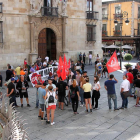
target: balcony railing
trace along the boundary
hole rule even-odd
[[[102,19],[108,19],[108,14],[102,14]]]
[[[87,17],[87,19],[91,19],[98,20],[98,16],[99,12],[93,11],[86,11]]]
[[[121,18],[123,17],[123,14],[114,14],[114,19]]]
[[[138,18],[140,18],[140,13],[138,13]]]
[[[87,33],[87,41],[95,41],[96,39],[96,33]]]
[[[102,36],[104,37],[108,35],[108,32],[106,31],[102,31]]]
[[[114,36],[120,36],[121,35],[121,31],[112,31],[114,32]]]
[[[56,7],[42,7],[42,16],[47,16],[54,17],[58,17],[58,8]]]

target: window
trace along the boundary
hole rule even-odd
[[[2,13],[2,3],[0,3],[0,13]]]
[[[138,18],[140,18],[140,7],[138,7]]]
[[[115,9],[115,14],[120,14],[121,12],[121,7],[120,6],[116,6]]]
[[[52,0],[44,0],[44,6],[47,7],[52,7]]]
[[[103,20],[104,18],[108,18],[107,12],[107,8],[102,8],[102,16]]]
[[[93,0],[87,0],[87,11],[93,11]]]
[[[102,29],[104,31],[106,31],[107,27],[107,25],[105,24],[103,24]]]
[[[96,31],[96,26],[95,25],[93,26],[87,26],[87,41],[95,41]]]
[[[103,24],[102,29],[102,36],[107,36],[107,25],[105,24]]]
[[[140,35],[140,23],[138,23],[138,33],[136,34]]]
[[[3,43],[3,23],[4,22],[0,21],[0,43]]]
[[[115,25],[115,30],[114,35],[117,36],[121,35],[121,31],[120,24],[119,22],[116,27]]]

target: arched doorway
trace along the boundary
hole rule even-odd
[[[49,58],[49,60],[56,60],[56,36],[53,30],[49,28],[45,28],[41,30],[38,37],[38,57],[39,55],[42,59],[42,61],[44,61],[46,56],[50,57]]]

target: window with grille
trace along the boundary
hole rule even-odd
[[[96,39],[96,26],[87,26],[87,41],[95,41]]]
[[[2,13],[2,3],[0,3],[0,13]]]

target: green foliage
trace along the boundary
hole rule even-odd
[[[124,59],[128,61],[128,63],[131,59],[132,61],[133,56],[132,55],[127,53],[126,55],[125,53]]]
[[[132,65],[130,64],[126,64],[123,66],[130,68],[128,67],[132,67]]]
[[[105,57],[104,61],[105,65],[107,63],[107,59]]]

